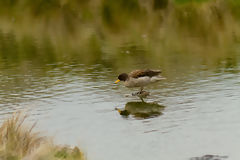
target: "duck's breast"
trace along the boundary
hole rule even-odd
[[[124,83],[125,86],[130,88],[131,87],[139,87],[149,85],[147,84],[151,83],[151,78],[149,77],[141,77],[137,78],[131,78]]]

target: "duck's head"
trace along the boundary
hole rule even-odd
[[[118,80],[115,81],[115,83],[117,83],[121,81],[126,81],[128,78],[128,74],[127,73],[123,73],[118,76]]]

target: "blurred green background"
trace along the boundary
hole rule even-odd
[[[239,43],[240,31],[240,0],[135,0],[35,0],[2,0],[0,3],[0,58],[4,62],[0,65],[6,65],[13,62],[22,65],[29,61],[34,65],[50,64],[59,61],[93,64],[100,63],[107,63],[108,67],[113,67],[118,68],[124,64],[128,65],[137,62],[155,64],[163,63],[169,55],[174,53],[177,58],[181,52],[183,57],[190,56],[199,56],[203,59],[204,63],[209,63],[209,57],[213,57],[214,64],[217,64],[218,59],[225,58],[231,53],[235,51]],[[210,63],[213,62],[211,58]]]

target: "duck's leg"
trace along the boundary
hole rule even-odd
[[[145,102],[142,97],[138,97],[140,98],[142,102]]]

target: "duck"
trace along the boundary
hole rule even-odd
[[[116,84],[120,82],[121,81],[123,81],[124,86],[128,87],[129,88],[140,87],[140,90],[138,94],[144,93],[143,92],[144,87],[150,84],[152,84],[161,80],[166,79],[159,74],[162,73],[161,70],[156,70],[146,69],[144,70],[135,70],[127,74],[128,73],[121,73],[118,77],[118,78],[114,83]]]

